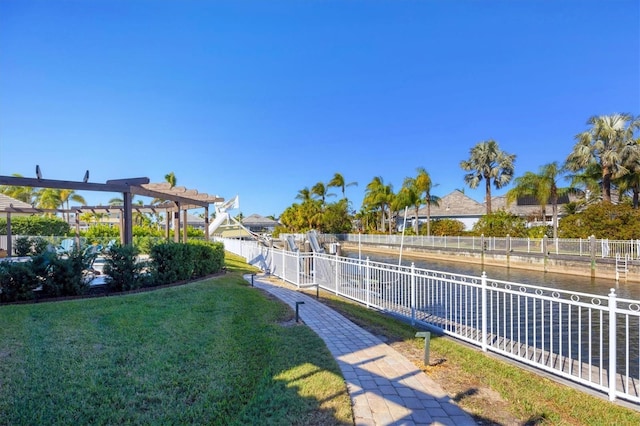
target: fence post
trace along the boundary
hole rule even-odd
[[[295,252],[296,256],[296,281],[297,289],[300,289],[301,274],[300,273],[300,252],[299,250]]]
[[[416,315],[416,283],[415,268],[415,264],[413,261],[411,264],[411,326],[415,325]]]
[[[339,269],[338,258],[339,258],[338,254],[338,250],[336,248],[335,258],[334,256],[335,268],[335,282],[336,294],[338,294],[339,278],[339,274],[338,267]]]
[[[596,263],[595,259],[596,257],[596,240],[594,234],[589,237],[590,261],[591,259],[591,277],[595,277]]]
[[[487,278],[486,273],[487,272],[483,271],[481,277],[481,305],[482,303],[481,311],[481,347],[483,352],[487,352],[488,348],[487,341],[488,341],[487,330],[487,290],[488,292],[487,283]]]
[[[281,252],[282,258],[282,278],[285,282],[286,280],[286,253],[284,249],[283,248]],[[276,250],[272,249],[271,249],[272,253]]]
[[[366,297],[366,306],[370,308],[370,294],[371,290],[370,279],[370,261],[368,255],[366,259],[365,270],[365,275]]]
[[[609,303],[608,307],[609,313],[609,369],[608,373],[609,383],[609,400],[613,402],[616,398],[617,380],[617,372],[616,357],[617,353],[616,328],[616,319],[617,307],[615,289],[611,288],[609,295]]]

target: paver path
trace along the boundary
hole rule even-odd
[[[286,303],[295,310],[296,302],[304,302],[299,308],[300,319],[323,339],[340,366],[352,401],[355,425],[476,425],[473,419],[453,402],[438,385],[406,358],[376,337],[325,305],[285,284],[280,285],[269,281],[260,276],[255,276],[254,285],[267,291]],[[251,276],[246,274],[245,279],[251,282]]]

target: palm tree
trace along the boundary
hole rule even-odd
[[[317,196],[321,201],[323,206],[326,204],[325,199],[326,201],[326,197],[335,196],[335,194],[331,193],[328,192],[328,188],[324,183],[320,182],[317,182],[311,189],[311,194]]]
[[[500,150],[497,142],[493,140],[488,140],[476,144],[470,151],[470,158],[460,163],[461,169],[471,172],[464,175],[464,179],[471,189],[475,189],[484,178],[485,182],[485,196],[486,210],[487,214],[491,214],[491,183],[493,183],[497,190],[509,183],[513,177],[514,171],[515,154],[509,154]]]
[[[171,187],[171,188],[175,187],[177,183],[177,179],[173,171],[164,176],[166,182],[170,183]]]
[[[412,207],[416,210],[414,214],[415,218],[413,225],[415,234],[418,235],[419,227],[419,223],[418,219],[419,213],[419,209],[423,201],[418,190],[415,178],[408,177],[403,181],[403,185],[395,198],[392,207],[395,210],[401,210],[407,207]]]
[[[520,197],[525,196],[535,196],[541,207],[543,219],[546,217],[545,210],[546,206],[551,202],[552,210],[553,238],[557,238],[558,218],[558,209],[557,205],[559,197],[565,195],[574,190],[570,187],[558,188],[558,179],[563,172],[562,168],[556,162],[552,162],[541,167],[539,173],[527,172],[522,176],[515,179],[515,186],[506,193],[508,203],[515,201]]]
[[[56,189],[50,188],[43,188],[37,191],[37,207],[45,209],[57,209],[61,204],[60,191]]]
[[[335,173],[332,179],[328,182],[327,186],[329,187],[333,187],[340,188],[343,196],[343,199],[346,199],[346,190],[345,192],[346,187],[352,186],[356,186],[359,184],[358,183],[354,181],[355,182],[345,183],[344,177],[339,173]]]
[[[59,195],[61,203],[61,207],[67,211],[66,216],[67,223],[69,220],[69,213],[68,211],[70,207],[70,201],[74,201],[81,204],[86,204],[84,197],[78,194],[74,190],[66,189],[59,190]]]
[[[0,188],[0,193],[29,204],[34,205],[37,197],[37,191],[31,187],[2,185]],[[24,177],[20,174],[15,173],[11,176],[18,177]]]
[[[390,205],[395,195],[391,185],[385,185],[382,176],[375,176],[367,186],[365,196],[363,202],[364,206],[370,206],[374,208],[379,208],[381,212],[381,231],[385,233],[385,217],[386,207]]]
[[[586,131],[576,135],[576,143],[566,160],[566,168],[575,172],[586,169],[590,164],[597,163],[601,168],[601,174],[602,196],[605,201],[611,202],[611,188],[612,180],[624,174],[623,159],[622,154],[624,146],[633,138],[633,134],[640,126],[640,119],[634,118],[629,113],[590,117],[586,123],[592,127]]]
[[[634,209],[638,209],[640,190],[640,138],[632,140],[623,147],[622,154],[623,161],[622,164],[625,170],[624,174],[615,181],[617,183],[621,192],[632,191],[632,201]]]
[[[308,187],[304,187],[304,188],[298,191],[298,193],[295,198],[301,200],[304,204],[304,202],[312,200],[312,194]]]
[[[424,194],[424,198],[422,199],[427,208],[427,236],[430,236],[430,221],[431,205],[439,206],[440,198],[431,194],[431,189],[438,184],[433,184],[430,176],[424,168],[420,167],[417,170],[417,176],[415,180],[416,188],[420,195]],[[419,232],[416,226],[416,234]],[[417,213],[416,215],[416,221],[417,219]]]

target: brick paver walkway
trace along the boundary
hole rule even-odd
[[[255,276],[254,285],[269,292],[295,309],[296,302],[305,302],[299,306],[300,319],[323,339],[340,366],[352,401],[355,425],[476,425],[473,419],[453,402],[435,382],[402,355],[376,337],[325,305],[284,283],[278,284],[268,281],[261,276]],[[251,275],[244,277],[251,282]]]

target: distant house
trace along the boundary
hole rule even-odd
[[[245,218],[242,221],[243,226],[244,226],[252,232],[259,233],[271,233],[279,223],[278,221],[258,215],[259,214],[253,214]]]
[[[470,230],[481,217],[486,214],[486,207],[484,203],[479,203],[458,190],[456,190],[441,198],[438,206],[432,205],[430,211],[430,220],[445,219],[453,219],[462,222],[465,226],[465,230]],[[533,197],[522,197],[515,202],[507,205],[506,196],[497,196],[492,198],[492,211],[505,210],[526,219],[530,225],[552,224],[552,205],[545,206],[543,218],[540,203]],[[420,224],[426,223],[427,217],[427,206],[422,206],[418,212],[418,220]],[[571,201],[567,195],[558,199],[558,215],[562,218],[562,205],[567,204]],[[409,209],[407,213],[407,226],[414,223],[415,217],[415,210]],[[402,214],[397,214],[397,220],[400,225],[404,218]]]
[[[0,193],[0,217],[7,218],[7,210],[11,208],[22,209],[33,209],[33,206],[30,204],[16,199]],[[12,213],[12,216],[28,216],[33,213]]]

